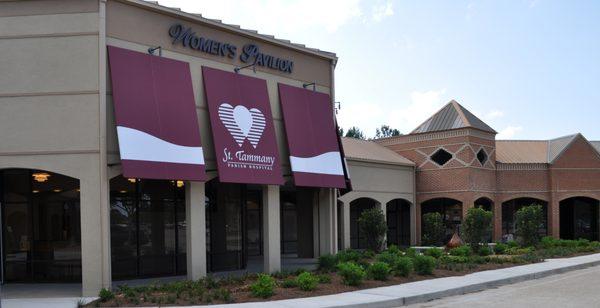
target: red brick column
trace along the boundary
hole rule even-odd
[[[497,241],[501,240],[502,236],[502,204],[498,198],[495,198],[494,202],[493,221],[493,241]]]
[[[548,205],[548,235],[556,238],[560,238],[560,216],[559,218],[560,212],[560,204],[558,196],[556,194],[552,194],[550,201]]]

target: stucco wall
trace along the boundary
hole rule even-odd
[[[414,171],[414,167],[397,165],[372,163],[347,159],[348,167],[352,182],[353,190],[337,199],[345,203],[348,203],[357,198],[365,197],[373,199],[383,204],[397,198],[404,199],[414,204],[414,182],[415,176]]]
[[[67,175],[80,179],[81,217],[82,283],[84,295],[94,295],[102,287],[110,284],[110,272],[107,223],[108,211],[102,207],[106,185],[103,175],[103,155],[102,131],[104,120],[101,110],[105,109],[100,98],[100,66],[101,42],[100,3],[95,0],[23,1],[0,2],[0,87],[0,169],[15,168],[42,169]]]

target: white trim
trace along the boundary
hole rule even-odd
[[[340,152],[336,151],[332,151],[311,157],[300,157],[290,156],[291,170],[294,172],[302,172],[335,175],[344,175],[342,164],[342,160]]]
[[[171,143],[144,132],[130,128],[121,126],[117,126],[117,133],[119,141],[120,155],[121,159],[161,162],[174,163],[178,163],[204,165],[203,147],[192,147],[179,145]]]

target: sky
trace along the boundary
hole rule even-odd
[[[579,132],[591,140],[600,140],[600,1],[560,1],[538,0],[484,1],[307,0],[159,0],[160,4],[217,19],[312,47],[336,53],[339,58],[335,73],[335,99],[341,103],[337,121],[344,129],[357,125],[369,137],[374,136],[376,127],[386,124],[407,134],[451,100],[457,101],[499,132],[497,139],[550,139]]]

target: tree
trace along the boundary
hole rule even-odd
[[[387,225],[385,216],[381,210],[377,208],[367,210],[363,211],[358,220],[361,232],[365,235],[367,242],[368,248],[375,252],[379,252],[383,248],[384,238],[387,231]]]
[[[364,140],[365,138],[364,134],[358,127],[354,126],[347,131],[345,137],[349,137],[353,138],[362,139]]]
[[[540,238],[539,233],[539,229],[543,222],[543,213],[542,206],[537,204],[532,204],[532,205],[523,207],[516,212],[515,217],[515,222],[516,234],[518,237],[518,239],[522,246],[535,246],[539,242]]]
[[[462,227],[463,238],[465,242],[469,244],[473,250],[473,251],[478,252],[480,247],[480,243],[486,242],[490,236],[493,216],[492,212],[479,208],[470,208],[467,212]]]
[[[398,129],[392,129],[390,126],[386,125],[382,125],[381,127],[376,129],[375,139],[376,138],[384,138],[389,137],[402,135]]]
[[[443,219],[441,214],[437,212],[431,212],[423,215],[423,226],[422,241],[423,245],[432,245],[439,246],[443,245],[446,230],[444,224]]]
[[[344,135],[344,129],[338,126],[337,128],[337,132],[338,136],[343,137]]]

